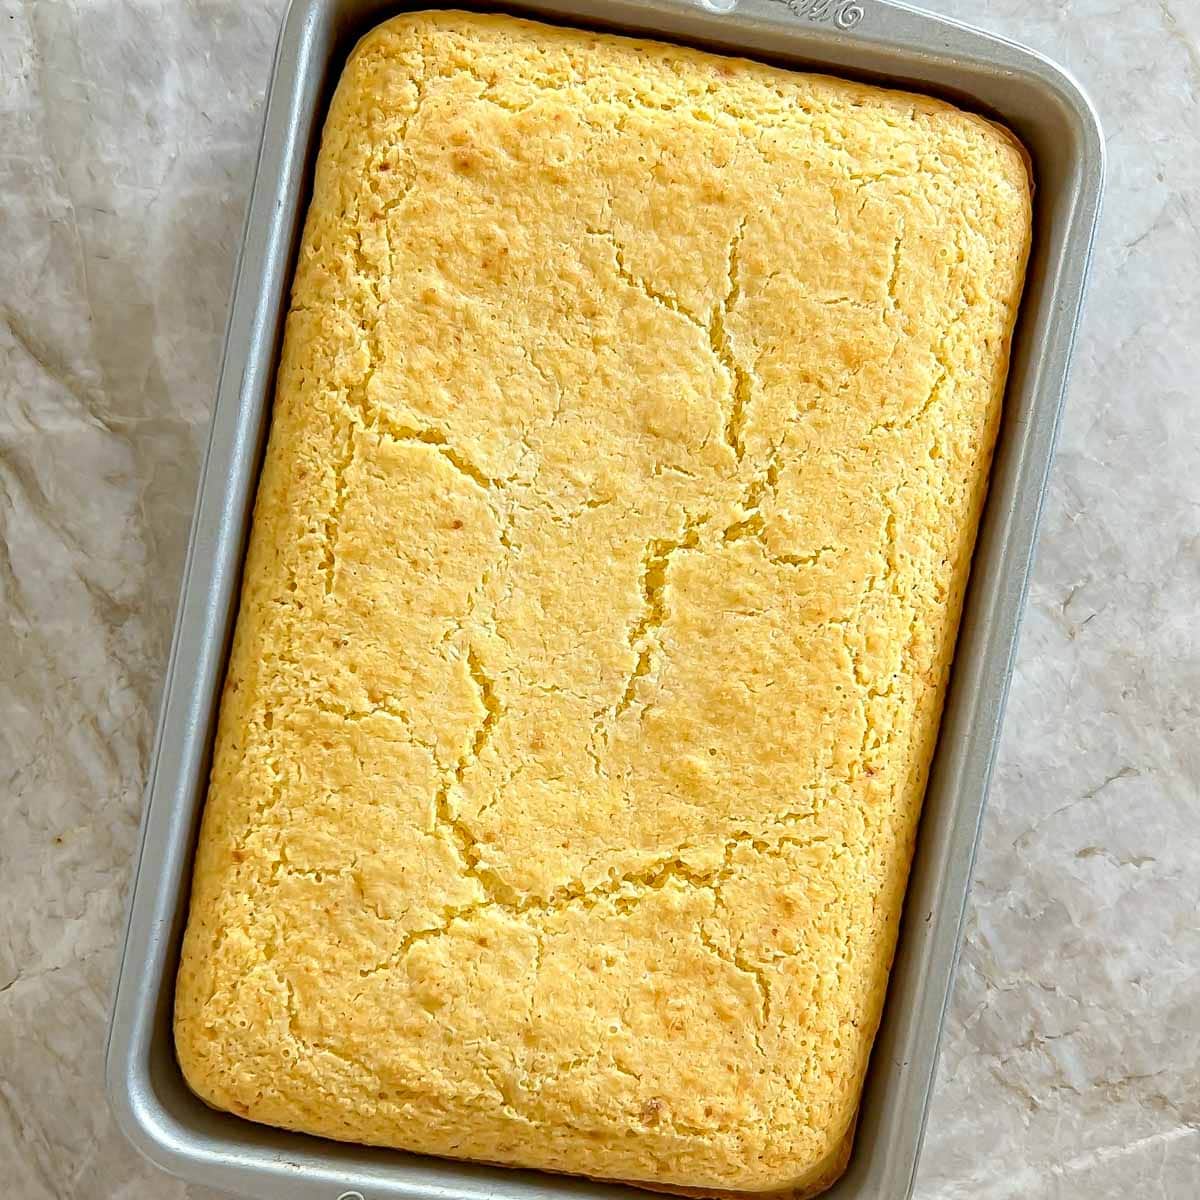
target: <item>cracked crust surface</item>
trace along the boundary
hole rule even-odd
[[[397,17],[368,34],[350,59],[328,114],[296,276],[199,847],[176,1002],[176,1046],[188,1083],[209,1103],[266,1123],[347,1140],[700,1192],[812,1192],[843,1165],[880,1010],[997,422],[1030,231],[1029,181],[1019,148],[998,128],[937,101],[675,48],[489,16],[429,12]]]

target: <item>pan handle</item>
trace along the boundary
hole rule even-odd
[[[1009,59],[1014,67],[1028,60],[1030,52],[1010,41],[948,17],[912,6],[899,0],[690,0],[691,5],[706,13],[724,16],[736,14],[740,20],[759,20],[776,24],[782,19],[793,21],[804,28],[815,49],[845,48],[857,34],[876,46],[884,45],[910,65],[914,54],[942,58],[950,52],[961,62],[1001,65]]]

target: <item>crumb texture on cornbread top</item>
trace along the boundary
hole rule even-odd
[[[1030,230],[1029,182],[1019,148],[995,126],[936,101],[666,46],[488,16],[441,12],[400,16],[369,33],[350,58],[328,113],[296,275],[199,848],[176,1003],[176,1045],[188,1082],[206,1101],[255,1120],[347,1140],[701,1191],[812,1191],[843,1162],[880,1010],[996,426]]]

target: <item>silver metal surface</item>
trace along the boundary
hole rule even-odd
[[[524,0],[503,9],[583,25],[644,33],[938,93],[1001,119],[1019,135],[1032,155],[1037,186],[1034,251],[1014,351],[1005,411],[940,738],[925,805],[889,994],[868,1075],[855,1148],[846,1175],[827,1194],[830,1200],[904,1200],[911,1192],[981,818],[998,736],[1102,189],[1103,145],[1095,115],[1076,83],[1046,59],[1015,44],[885,0]],[[542,1174],[482,1167],[339,1144],[261,1127],[206,1107],[186,1089],[174,1057],[170,1015],[192,856],[249,520],[264,441],[288,283],[327,93],[350,45],[371,24],[405,6],[378,0],[292,0],[281,31],[226,337],[225,353],[198,497],[143,818],[142,839],[107,1053],[107,1089],[119,1122],[136,1147],[165,1171],[255,1200],[540,1200],[569,1195],[634,1200],[644,1191]]]

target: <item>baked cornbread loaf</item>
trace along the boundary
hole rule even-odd
[[[844,1164],[884,991],[996,427],[1030,231],[1030,187],[1020,148],[994,125],[933,100],[660,45],[488,16],[443,12],[400,16],[369,33],[350,58],[328,114],[295,282],[199,848],[176,1004],[176,1045],[187,1081],[207,1102],[258,1121],[346,1140],[709,1193],[818,1191]]]

